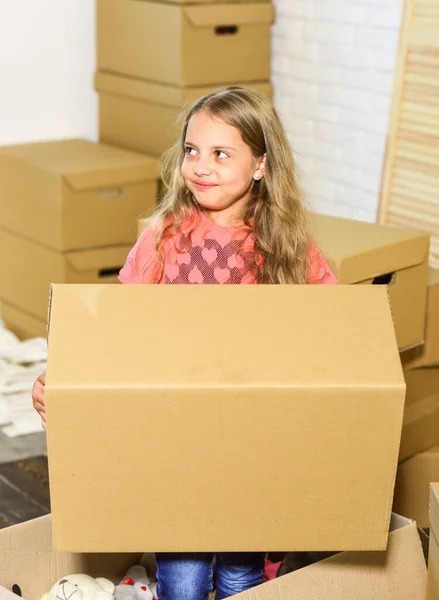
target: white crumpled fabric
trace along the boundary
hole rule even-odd
[[[29,434],[42,431],[40,418],[33,408],[31,394],[33,384],[35,380],[46,368],[47,356],[47,341],[43,338],[34,338],[22,342],[11,332],[6,329],[0,319],[0,428],[3,433],[10,437]]]

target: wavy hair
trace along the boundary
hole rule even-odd
[[[164,260],[162,246],[165,239],[177,232],[186,219],[201,209],[192,194],[188,191],[181,173],[181,166],[185,157],[184,146],[189,121],[198,111],[205,111],[210,115],[238,129],[244,142],[248,145],[255,159],[259,159],[266,155],[264,178],[253,182],[243,221],[254,236],[255,246],[254,274],[257,284],[301,284],[307,281],[309,240],[308,233],[308,212],[298,184],[292,152],[280,119],[270,100],[261,93],[250,89],[233,86],[211,92],[197,100],[184,117],[180,138],[162,157],[161,175],[163,184],[160,203],[149,221],[155,232],[156,248],[163,269]],[[158,281],[162,274],[157,274]]]

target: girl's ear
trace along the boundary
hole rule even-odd
[[[257,161],[257,167],[253,175],[253,179],[258,180],[262,179],[263,178],[265,174],[266,154],[264,154],[262,158]]]

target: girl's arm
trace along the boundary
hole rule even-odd
[[[332,272],[329,266],[321,253],[315,244],[311,241],[309,253],[309,266],[307,284],[337,284],[338,280]]]

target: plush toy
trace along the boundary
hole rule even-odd
[[[115,585],[110,580],[103,578],[94,578],[84,574],[74,574],[63,577],[54,584],[50,591],[42,596],[41,600],[114,600]]]
[[[157,600],[157,592],[156,590],[157,584],[149,579],[145,566],[137,565],[130,568],[124,578],[115,589],[115,600]]]

